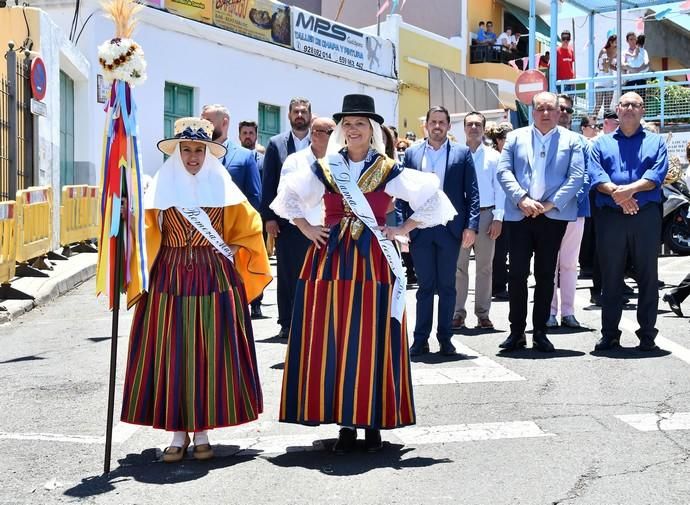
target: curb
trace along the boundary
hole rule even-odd
[[[49,302],[70,291],[95,275],[97,254],[82,253],[67,261],[53,262],[55,269],[49,278],[33,279],[26,278],[14,280],[12,286],[34,297],[34,300],[7,300],[0,302],[0,324],[7,323],[16,319],[25,313]]]

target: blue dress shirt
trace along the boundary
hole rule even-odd
[[[625,185],[645,179],[654,183],[655,187],[650,190],[637,192],[634,197],[640,208],[651,202],[660,203],[662,199],[662,192],[661,188],[668,169],[668,159],[666,146],[661,136],[647,131],[641,127],[630,137],[625,136],[619,129],[609,135],[600,136],[593,143],[591,151],[590,165],[591,186],[595,190],[599,184],[608,183],[613,183],[617,185]],[[595,196],[595,205],[600,208],[605,206],[619,208],[611,196],[596,191]]]

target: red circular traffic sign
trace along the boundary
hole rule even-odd
[[[517,97],[523,104],[530,105],[534,96],[539,93],[548,90],[548,84],[545,75],[541,72],[537,70],[529,70],[521,72],[515,83],[515,93]]]
[[[32,60],[30,75],[31,86],[33,98],[39,101],[45,97],[47,84],[47,75],[45,65],[43,61],[40,57],[37,57]]]

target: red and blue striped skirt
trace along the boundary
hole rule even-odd
[[[196,431],[245,423],[256,419],[263,410],[263,402],[258,373],[252,329],[242,282],[232,263],[209,246],[191,248],[193,252],[191,262],[186,248],[162,246],[151,273],[150,290],[137,302],[131,330],[121,419],[125,422],[150,426],[171,431]]]
[[[332,233],[329,247],[310,247],[298,281],[284,370],[280,416],[280,421],[310,425],[328,423],[367,428],[389,429],[415,424],[415,417],[405,319],[402,324],[390,316],[394,276],[376,241],[365,231],[358,244],[352,239],[348,230],[340,241],[336,240],[337,227]]]

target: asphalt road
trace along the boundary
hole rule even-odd
[[[111,319],[103,301],[95,299],[93,280],[64,296],[0,328],[0,504],[88,503],[107,504],[249,503],[260,504],[689,504],[690,496],[690,323],[671,314],[660,301],[659,321],[661,353],[643,354],[636,350],[634,305],[624,312],[624,349],[616,353],[592,353],[597,331],[553,332],[550,337],[559,350],[551,356],[527,350],[499,356],[497,345],[506,337],[508,303],[493,303],[491,316],[498,329],[488,334],[470,329],[452,339],[465,358],[442,359],[436,352],[413,364],[418,426],[383,433],[386,448],[375,456],[361,452],[339,457],[327,451],[337,434],[337,426],[312,428],[276,423],[285,343],[275,338],[275,282],[266,291],[264,313],[272,317],[254,322],[258,357],[265,399],[265,412],[256,423],[210,432],[218,456],[210,462],[185,461],[172,466],[157,461],[169,440],[168,433],[117,423],[111,474],[102,476]],[[600,311],[588,305],[590,281],[579,281],[576,317],[589,327],[599,328]],[[690,258],[661,258],[660,278],[673,285],[690,272]],[[119,411],[130,313],[121,313],[116,415]],[[409,291],[410,329],[414,323],[414,290]]]

